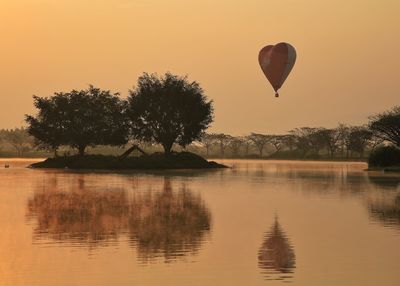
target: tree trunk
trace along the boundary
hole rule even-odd
[[[79,156],[84,156],[85,154],[86,145],[83,145],[82,147],[82,145],[78,147]]]
[[[167,155],[171,154],[171,150],[173,143],[164,143],[162,144],[164,151],[164,153]]]

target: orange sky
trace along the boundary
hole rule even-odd
[[[338,0],[334,1],[308,0],[248,0],[244,1],[222,0],[56,0],[0,0],[0,128],[10,128],[23,125],[23,114],[34,112],[31,95],[47,96],[57,91],[85,88],[90,84],[120,92],[125,96],[142,71],[163,73],[169,71],[179,74],[188,74],[190,79],[199,81],[209,97],[215,104],[215,122],[210,131],[238,135],[250,132],[282,133],[299,126],[319,126],[334,127],[338,121],[353,124],[365,123],[369,115],[399,104],[400,36],[400,2],[396,0]],[[280,98],[276,99],[272,89],[259,68],[257,60],[258,52],[263,46],[281,41],[290,42],[297,50],[297,63],[282,89]]]

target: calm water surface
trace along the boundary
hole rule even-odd
[[[129,172],[120,173],[35,170],[25,168],[31,161],[0,159],[0,285],[281,285],[285,283],[296,285],[400,285],[400,175],[364,172],[366,165],[362,163],[290,162],[286,161],[222,161],[232,169],[207,171]],[[5,162],[12,166],[8,169],[2,168]]]

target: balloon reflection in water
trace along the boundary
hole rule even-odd
[[[199,195],[195,195],[183,185],[179,190],[173,190],[169,178],[164,178],[164,187],[160,190],[151,190],[143,192],[134,192],[130,193],[119,189],[103,190],[96,188],[86,188],[83,183],[80,187],[61,192],[56,186],[36,191],[28,203],[28,217],[37,221],[34,232],[34,239],[49,243],[48,239],[62,243],[72,243],[93,247],[97,245],[106,245],[111,241],[117,242],[120,235],[126,235],[130,241],[130,246],[136,248],[140,260],[145,263],[162,257],[166,263],[178,258],[196,254],[208,236],[211,226],[211,214]]]
[[[262,272],[267,280],[286,280],[291,278],[295,267],[295,256],[294,251],[279,222],[277,216],[274,223],[269,232],[266,233],[264,241],[259,251],[258,256],[259,267],[262,269]]]

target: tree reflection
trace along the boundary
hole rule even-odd
[[[98,191],[84,188],[84,181],[79,177],[77,187],[69,191],[62,191],[57,188],[57,181],[53,181],[54,184],[49,188],[39,190],[35,192],[33,198],[28,201],[28,216],[37,218],[37,225],[34,231],[36,239],[50,238],[55,240],[73,242],[86,242],[91,244],[95,244],[106,241],[110,239],[116,239],[118,235],[126,226],[128,219],[126,215],[129,209],[128,200],[126,194],[123,190],[114,190]]]
[[[274,223],[269,232],[266,233],[264,241],[259,251],[258,257],[259,267],[262,269],[266,279],[269,280],[285,280],[291,278],[295,267],[295,256],[294,251],[279,222],[277,216]]]
[[[367,173],[369,182],[375,186],[376,186],[383,189],[390,189],[394,190],[400,186],[400,176],[394,176],[390,174],[386,174],[379,172],[369,172]]]
[[[210,213],[199,196],[194,195],[184,187],[180,191],[176,192],[172,191],[171,183],[167,178],[164,182],[163,191],[155,194],[151,193],[135,197],[131,203],[131,210],[129,223],[131,238],[137,244],[139,256],[142,261],[148,261],[153,260],[158,257],[164,257],[165,261],[167,262],[187,253],[195,253],[201,245],[205,235],[210,231]]]
[[[211,219],[210,212],[199,195],[195,195],[184,185],[178,190],[174,190],[169,179],[164,177],[164,186],[158,190],[150,190],[143,192],[128,192],[123,189],[102,189],[85,186],[83,178],[74,179],[71,189],[60,189],[57,179],[53,179],[46,183],[46,188],[38,188],[28,202],[27,215],[37,221],[34,231],[34,239],[48,241],[49,239],[57,242],[76,243],[83,245],[102,245],[111,240],[117,241],[119,236],[126,234],[130,241],[130,245],[136,248],[140,259],[145,263],[162,256],[166,262],[191,254],[196,254],[210,231]]]
[[[387,194],[383,197],[368,200],[368,207],[372,218],[383,223],[385,225],[389,226],[393,226],[400,227],[400,194],[398,193],[394,195],[392,194]]]

